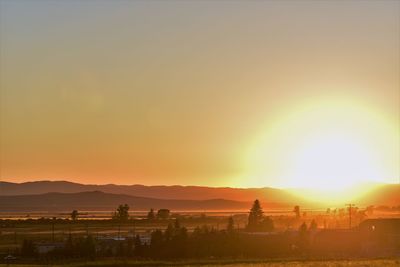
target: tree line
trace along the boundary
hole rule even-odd
[[[48,253],[47,257],[62,258],[82,258],[93,259],[97,257],[106,257],[113,256],[146,259],[171,259],[184,258],[235,257],[249,258],[260,257],[284,257],[294,255],[302,255],[309,252],[312,244],[311,240],[318,227],[316,221],[312,220],[308,225],[304,222],[294,231],[277,232],[271,217],[265,215],[259,201],[255,200],[248,214],[248,219],[246,227],[241,229],[237,228],[233,217],[227,217],[226,225],[222,230],[205,225],[196,227],[190,233],[177,217],[174,221],[170,220],[168,226],[164,229],[156,229],[150,233],[150,242],[145,242],[140,234],[124,238],[113,239],[111,243],[104,242],[88,234],[84,237],[75,237],[70,234],[64,246]],[[24,240],[21,250],[21,255],[30,259],[38,256],[35,245],[32,241]],[[123,222],[129,220],[129,206],[125,204],[118,206],[113,215],[113,220]],[[152,208],[147,215],[147,220],[154,220],[161,218],[158,214],[169,214],[168,210],[156,212]],[[300,208],[296,205],[293,210],[297,218],[301,217]],[[77,211],[70,214],[78,215]]]

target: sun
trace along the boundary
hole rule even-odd
[[[293,177],[290,184],[295,187],[316,188],[336,190],[349,187],[370,180],[379,181],[382,171],[377,158],[374,157],[374,152],[370,150],[355,136],[350,132],[346,133],[336,132],[329,133],[317,132],[303,141],[299,145],[288,158],[288,177]]]
[[[310,102],[291,107],[291,111],[276,117],[253,142],[246,156],[247,180],[253,186],[272,186],[288,188],[300,188],[336,192],[345,192],[362,184],[378,182],[383,183],[396,182],[399,176],[399,131],[394,122],[387,116],[382,115],[373,109],[356,101],[324,99],[318,101]],[[356,193],[352,189],[351,194]]]

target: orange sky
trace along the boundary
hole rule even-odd
[[[400,79],[399,75],[400,5],[398,1],[318,1],[206,2],[162,1],[158,2],[102,1],[1,1],[0,18],[0,179],[10,181],[23,181],[40,179],[69,180],[86,183],[155,184],[180,184],[222,186],[272,186],[289,187],[324,183],[333,184],[337,176],[342,183],[351,176],[354,182],[373,181],[394,183],[399,181]]]

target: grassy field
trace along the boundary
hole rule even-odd
[[[85,263],[77,263],[65,265],[46,265],[49,266],[58,266],[81,267],[86,266],[90,267],[105,266],[113,267],[132,266],[141,266],[145,267],[162,266],[177,266],[181,267],[200,266],[210,267],[213,266],[236,267],[297,267],[301,266],[310,267],[379,267],[383,266],[388,267],[396,267],[400,266],[400,258],[395,259],[371,259],[367,260],[363,259],[341,260],[303,260],[299,261],[287,260],[276,260],[268,261],[264,260],[234,261],[203,261],[197,262],[183,261],[179,262],[155,261],[118,261],[114,260]],[[38,267],[44,265],[11,265],[9,266],[22,267]],[[1,264],[0,267],[7,266]]]

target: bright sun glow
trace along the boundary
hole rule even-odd
[[[266,129],[255,141],[248,154],[247,161],[248,176],[254,186],[272,186],[296,188],[307,188],[332,193],[331,197],[327,194],[326,199],[334,198],[335,194],[347,192],[355,194],[354,190],[348,190],[359,185],[374,182],[396,182],[399,176],[398,169],[398,161],[399,131],[389,119],[362,105],[342,101],[325,100],[316,102],[319,104],[308,103],[301,106],[293,107],[294,112],[282,116],[274,123],[272,128]]]
[[[379,166],[375,162],[372,155],[355,137],[350,134],[340,133],[316,133],[315,136],[311,136],[292,153],[290,165],[290,176],[296,177],[296,180],[292,181],[292,185],[297,187],[316,188],[325,188],[338,189],[351,186],[369,179],[377,180],[380,176]]]

